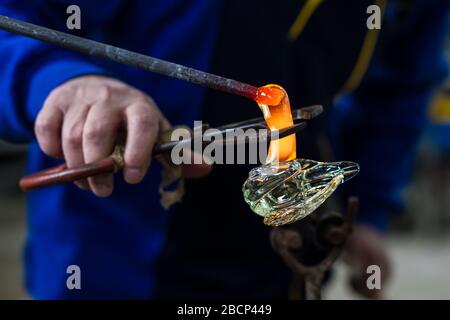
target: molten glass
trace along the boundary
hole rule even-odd
[[[342,183],[355,176],[359,171],[358,164],[351,162],[333,162],[329,163],[303,159],[298,159],[293,161],[263,165],[250,171],[249,176],[243,186],[244,199],[255,213],[264,217],[264,224],[272,226],[278,226],[294,222],[307,216],[319,207],[336,189]]]
[[[285,90],[280,86],[274,84],[270,84],[265,86],[258,88],[255,99],[263,113],[264,118],[270,130],[278,130],[294,125],[288,96]],[[288,161],[296,159],[296,136],[294,134],[287,137],[270,142],[268,155],[265,163]]]

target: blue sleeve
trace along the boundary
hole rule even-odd
[[[395,6],[388,6],[386,20],[382,27],[378,47],[371,65],[359,88],[353,93],[340,100],[334,111],[338,116],[332,120],[341,119],[340,124],[340,147],[339,156],[354,160],[360,164],[361,172],[348,186],[346,193],[357,195],[360,199],[359,221],[380,229],[385,230],[393,214],[400,212],[402,207],[402,193],[410,178],[415,150],[421,133],[426,121],[426,109],[436,85],[446,77],[447,69],[444,53],[445,39],[448,28],[448,17],[450,1],[438,1],[414,1],[414,6],[406,15],[402,15]]]
[[[34,139],[33,128],[34,121],[48,94],[56,87],[68,79],[87,74],[107,74],[104,70],[87,57],[50,45],[24,37],[0,31],[0,138],[15,142],[29,142]],[[69,3],[63,0],[51,1],[43,0],[17,1],[3,0],[0,4],[0,14],[42,25],[57,28],[64,31],[65,21],[67,17],[66,10]],[[106,4],[101,0],[94,5],[86,1],[68,1],[76,4],[83,4],[83,14],[88,11],[96,13],[98,21],[102,21],[103,15],[113,14],[113,10],[104,10],[94,7]],[[111,1],[117,8],[119,1]]]

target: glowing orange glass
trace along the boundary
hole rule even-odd
[[[294,125],[288,96],[286,92],[280,85],[270,84],[265,86],[258,88],[255,99],[263,113],[264,118],[270,130],[278,130]],[[290,135],[290,136],[277,140],[271,142],[266,162],[269,163],[275,162],[290,161],[296,159],[296,138],[295,134]]]

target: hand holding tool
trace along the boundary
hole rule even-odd
[[[62,164],[58,166],[41,171],[25,177],[20,180],[20,186],[23,191],[29,191],[34,189],[67,182],[71,182],[102,174],[111,173],[115,173],[123,167],[123,146],[117,145],[112,154],[108,157],[99,161],[72,168],[68,168],[66,164]],[[265,121],[262,117],[229,124],[217,128],[218,131],[208,134],[204,134],[202,140],[207,140],[203,144],[204,146],[210,143],[220,142],[224,144],[252,143],[269,142],[275,139],[281,139],[302,130],[306,125],[304,121],[295,123],[294,125],[278,131],[274,131],[266,130],[266,135],[256,134],[254,137],[246,136],[242,140],[237,136],[226,134],[239,129],[245,130],[250,128],[257,129],[267,129]],[[153,152],[153,156],[157,156],[163,154],[169,154],[175,146],[180,145],[191,146],[192,139],[196,137],[192,137],[179,141],[164,141],[155,145]],[[294,120],[308,120],[313,118],[322,112],[322,106],[317,105],[299,109],[292,112]],[[203,139],[209,135],[214,135],[214,141],[211,142],[212,139]],[[203,131],[210,126],[207,125],[202,128]]]

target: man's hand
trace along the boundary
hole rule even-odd
[[[350,285],[357,293],[367,298],[382,298],[383,286],[388,280],[390,273],[390,260],[385,249],[383,236],[375,229],[367,225],[359,224],[354,226],[353,231],[348,240],[345,249],[345,257],[351,269]],[[371,265],[376,265],[380,267],[381,275],[381,290],[371,290],[367,288],[367,279],[370,275],[366,273],[367,269]]]
[[[110,155],[121,132],[126,133],[126,140],[124,156],[124,179],[131,184],[140,183],[150,166],[152,149],[160,134],[170,128],[170,124],[157,107],[152,99],[140,91],[116,79],[94,75],[76,78],[65,83],[53,90],[48,97],[36,120],[35,131],[39,144],[44,153],[53,157],[64,157],[69,167],[73,167],[99,160]],[[75,183],[80,187],[86,189],[90,188],[97,196],[109,196],[113,189],[113,178],[112,174],[91,177],[86,181],[79,181]],[[206,172],[200,170],[202,175]]]

